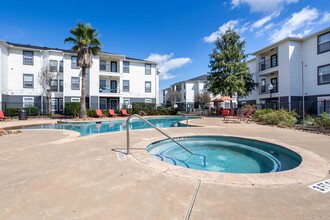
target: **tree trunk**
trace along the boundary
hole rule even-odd
[[[51,93],[49,92],[48,91],[46,97],[47,101],[48,115],[50,118],[52,114],[51,105]]]
[[[229,98],[231,98],[230,103],[230,109],[232,110],[233,109],[233,105],[232,96]]]
[[[81,95],[81,105],[80,114],[80,118],[87,118],[86,107],[86,97],[85,92],[86,72],[86,67],[84,67],[86,66],[82,67],[82,78]]]

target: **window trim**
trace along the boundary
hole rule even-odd
[[[58,92],[59,90],[59,80],[55,79],[53,79],[51,80],[50,91],[53,92]],[[56,90],[53,90],[52,87],[52,82],[56,82]]]
[[[80,102],[82,100],[79,98],[71,98],[71,102]]]
[[[116,61],[110,61],[110,72],[118,73],[118,62]],[[112,67],[114,67],[111,65],[116,64],[115,67],[116,72],[115,70],[114,72]]]
[[[330,84],[330,81],[325,83],[320,83],[319,73],[319,69],[323,67],[330,66],[330,63],[325,65],[319,66],[317,68],[317,79],[318,85],[323,85]]]
[[[322,54],[330,51],[330,49],[326,51],[320,52],[319,43],[320,42],[319,39],[321,36],[328,34],[330,34],[330,30],[329,32],[327,32],[317,36],[317,54]],[[329,42],[330,44],[330,41]]]
[[[28,89],[34,89],[34,74],[23,73],[23,88]],[[32,87],[26,87],[24,81],[25,83],[24,79],[24,76],[32,76]]]
[[[64,61],[62,60],[60,61],[59,62],[59,72],[62,73],[64,72]]]
[[[59,88],[59,92],[63,92],[64,90],[64,80],[59,80],[59,84],[58,82]],[[62,86],[61,84],[62,82]],[[62,88],[62,89],[61,90],[61,88]]]
[[[123,81],[123,92],[130,92],[130,80],[124,80]],[[125,90],[125,88],[124,81],[127,81],[128,83],[128,90]]]
[[[27,99],[32,99],[33,106],[31,107],[34,107],[34,97],[23,97],[23,104],[23,108],[30,107],[32,106],[28,105],[30,106],[25,106],[25,102],[26,103],[24,100]]]
[[[130,62],[128,61],[123,61],[123,73],[130,73]],[[128,66],[126,67],[127,69],[127,71],[125,71],[125,67],[124,63],[128,63]]]
[[[101,60],[100,58],[99,66],[99,70],[102,71],[107,71],[107,61],[104,59]],[[104,69],[100,68],[102,67],[106,67]]]
[[[80,69],[80,67],[78,65],[78,57],[77,56],[71,56],[71,69]],[[72,61],[74,57],[76,58],[76,66],[73,66],[73,62]]]
[[[34,51],[24,50],[23,51],[23,65],[27,65],[32,66],[34,65]],[[29,63],[25,63],[25,57],[24,53],[26,52],[31,52],[32,53],[32,57],[31,60],[32,58],[32,63],[31,64]]]
[[[152,68],[152,65],[150,63],[146,63],[145,66],[145,75],[153,75],[151,74],[152,70],[151,72]],[[150,73],[147,73],[147,66],[150,66]]]
[[[58,60],[49,60],[49,71],[52,72],[58,72],[59,67],[58,62]],[[56,62],[56,67],[55,71],[52,71],[52,67],[51,69],[52,65],[51,67],[51,62]],[[54,65],[53,67],[55,67]]]
[[[152,86],[151,81],[145,81],[145,93],[151,93],[152,89]],[[150,91],[148,90],[147,92],[147,85],[146,87],[147,83],[150,83]]]
[[[71,90],[80,90],[80,77],[76,77],[72,76],[71,79]],[[74,88],[73,85],[73,81],[74,77],[75,79],[79,79],[78,82],[79,82],[78,85],[79,88]]]

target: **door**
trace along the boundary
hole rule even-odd
[[[59,99],[58,102],[58,104],[59,108],[58,106],[59,113],[63,113],[64,110],[63,105],[63,99]]]
[[[111,80],[111,93],[117,93],[117,81],[115,80]]]
[[[278,87],[277,80],[278,82],[277,78],[272,78],[271,81],[272,86],[273,84],[273,88],[272,93],[277,93],[278,91]]]
[[[266,91],[266,79],[261,79],[261,93],[265,93]]]
[[[113,109],[118,109],[118,100],[116,99],[110,99],[110,108]]]
[[[117,62],[115,61],[111,61],[111,72],[117,72]]]
[[[100,98],[100,109],[102,110],[106,110],[107,108],[107,99],[105,98]]]

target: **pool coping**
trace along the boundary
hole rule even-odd
[[[293,169],[285,171],[259,174],[246,174],[226,173],[195,170],[173,165],[159,160],[150,155],[146,150],[147,146],[154,142],[165,139],[163,138],[153,138],[146,141],[142,141],[134,143],[131,148],[131,157],[141,164],[161,173],[178,177],[190,179],[197,179],[203,182],[219,184],[234,185],[248,187],[256,186],[275,185],[307,184],[321,180],[329,174],[330,164],[322,157],[310,151],[291,145],[282,142],[278,140],[260,137],[244,136],[240,136],[236,135],[208,133],[209,134],[197,135],[187,135],[184,137],[195,136],[214,136],[237,137],[272,143],[288,149],[298,154],[302,157],[302,161],[300,165]],[[178,135],[177,137],[183,137]]]

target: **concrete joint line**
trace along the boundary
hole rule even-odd
[[[201,180],[198,179],[197,182],[197,184],[194,191],[191,201],[189,206],[185,217],[184,220],[189,220],[190,218],[191,213],[196,199],[201,183]]]

